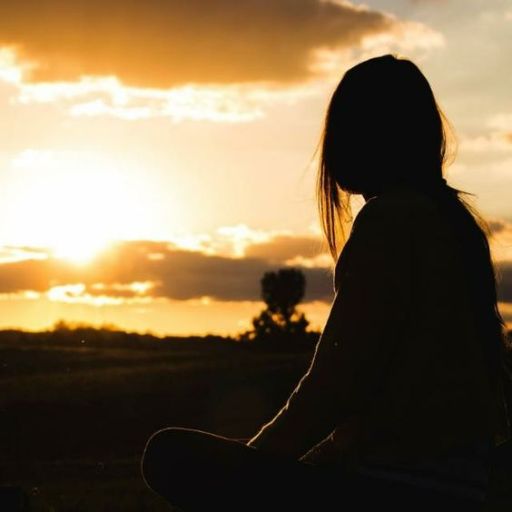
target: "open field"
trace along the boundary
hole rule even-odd
[[[2,454],[1,471],[3,482],[22,486],[30,495],[32,511],[61,511],[168,510],[167,506],[146,490],[139,474],[139,460],[146,440],[155,430],[168,426],[185,426],[239,438],[252,436],[259,426],[278,409],[305,370],[310,357],[308,353],[270,353],[224,341],[174,341],[158,342],[153,339],[135,338],[118,339],[110,333],[104,333],[108,339],[94,339],[81,333],[61,334],[47,337],[31,335],[10,341],[6,335],[0,345],[1,392],[0,407],[2,430],[0,450]]]
[[[170,508],[145,488],[139,473],[139,461],[146,440],[155,430],[168,426],[181,426],[201,429],[237,438],[248,438],[280,408],[310,363],[311,351],[269,351],[218,339],[157,341],[148,337],[136,337],[106,332],[64,332],[33,334],[13,333],[0,332],[0,412],[1,434],[0,439],[2,484],[21,486],[30,498],[30,511],[49,512],[165,511]],[[499,468],[495,477],[496,494],[493,510],[512,510],[512,451],[499,453]]]

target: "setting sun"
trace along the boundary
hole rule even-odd
[[[11,205],[18,210],[19,215],[13,215],[19,232],[27,235],[39,245],[48,247],[56,257],[66,259],[76,263],[87,263],[110,242],[124,234],[123,227],[133,215],[134,196],[137,192],[133,186],[131,190],[126,178],[116,165],[100,157],[71,152],[60,152],[27,150],[13,161],[12,168],[16,171],[15,184],[18,190],[11,197],[16,197],[16,204]]]

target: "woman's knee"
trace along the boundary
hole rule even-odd
[[[188,429],[176,427],[170,427],[158,431],[151,435],[146,444],[143,453],[141,463],[141,471],[144,479],[149,486],[157,491],[165,474],[169,472],[170,466],[179,461],[183,452],[185,443],[184,439],[187,434]]]

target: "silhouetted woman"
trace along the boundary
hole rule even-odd
[[[504,389],[504,323],[497,308],[496,281],[485,221],[443,177],[446,147],[446,123],[424,75],[411,61],[387,55],[362,62],[346,72],[327,106],[318,179],[319,209],[326,241],[335,263],[333,276],[335,296],[309,368],[279,413],[247,442],[188,428],[168,428],[155,433],[147,444],[142,463],[143,475],[149,487],[186,512],[212,510],[226,511],[365,510],[390,506],[395,510],[480,510],[486,497],[491,449],[510,438]],[[349,194],[361,194],[366,201],[354,219],[349,237],[344,237],[344,219],[350,215]]]

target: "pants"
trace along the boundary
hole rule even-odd
[[[480,504],[398,483],[356,474],[346,471],[307,464],[296,460],[267,453],[237,440],[194,429],[173,427],[157,431],[147,442],[141,462],[142,475],[147,485],[171,504],[184,512],[287,512],[370,511],[390,508],[395,512],[434,512],[460,510],[466,512],[474,512],[484,510]]]

